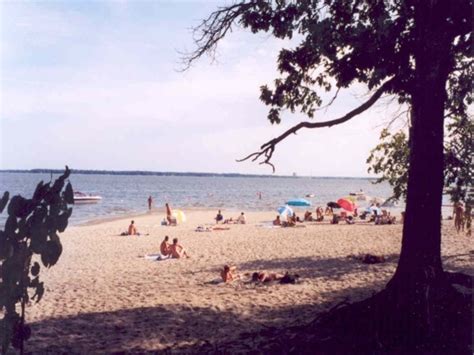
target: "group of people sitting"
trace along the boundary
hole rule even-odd
[[[160,246],[160,249],[161,259],[174,258],[178,259],[184,257],[189,258],[189,256],[184,248],[179,244],[178,243],[178,238],[174,238],[172,244],[169,243],[169,237],[167,236],[166,235]]]
[[[251,276],[250,281],[258,283],[268,283],[274,281],[278,281],[282,284],[296,283],[296,282],[300,275],[291,275],[287,272],[284,274],[274,273],[260,272],[254,272]],[[224,265],[223,269],[222,269],[220,274],[223,282],[229,283],[235,280],[242,279],[241,275],[235,273],[238,267],[234,266]]]
[[[216,223],[222,222],[224,224],[246,224],[246,217],[243,211],[241,213],[237,218],[233,219],[232,217],[228,219],[224,219],[223,214],[222,216],[221,210],[218,210],[218,212],[215,218]]]
[[[317,207],[315,211],[316,216],[314,217],[312,211],[306,211],[302,219],[293,212],[292,214],[287,214],[286,220],[282,220],[281,216],[277,215],[273,222],[273,226],[292,227],[297,225],[297,223],[302,223],[307,221],[316,222],[323,222],[325,217],[330,217],[330,224],[337,224],[341,222],[345,222],[348,224],[355,224],[355,218],[358,217],[362,220],[368,219],[369,222],[373,222],[376,224],[396,224],[396,216],[391,216],[389,211],[381,209],[379,204],[377,203],[366,209],[360,216],[356,207],[351,213],[349,213],[343,209],[339,214],[335,213],[333,209],[328,206],[324,211],[322,207]]]

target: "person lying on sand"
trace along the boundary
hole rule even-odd
[[[221,270],[221,276],[223,281],[227,283],[229,282],[229,283],[237,279],[240,279],[240,275],[236,275],[233,273],[237,270],[236,266],[234,266],[224,265],[223,270]]]
[[[170,247],[171,258],[180,258],[184,257],[189,258],[189,256],[184,248],[179,244],[178,243],[178,238],[174,238],[173,240],[173,244]]]
[[[272,273],[258,272],[254,272],[252,275],[252,279],[251,279],[253,282],[266,283],[274,281],[279,281],[279,283],[284,284],[293,284],[297,282],[297,280],[300,276],[297,274],[292,275],[287,272],[284,274]]]

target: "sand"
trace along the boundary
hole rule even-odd
[[[191,351],[206,343],[216,344],[238,338],[241,333],[257,331],[269,326],[282,327],[311,321],[320,312],[328,309],[344,299],[352,301],[362,299],[383,288],[395,271],[401,243],[402,225],[377,226],[365,223],[336,225],[307,223],[305,228],[270,228],[269,223],[275,215],[274,211],[247,213],[248,225],[231,225],[228,231],[194,232],[198,224],[212,224],[216,211],[194,210],[187,212],[187,222],[176,227],[160,226],[162,212],[134,217],[138,230],[147,236],[118,236],[128,226],[130,219],[122,219],[69,228],[61,237],[64,249],[58,264],[48,270],[41,268],[41,279],[45,282],[46,292],[41,302],[32,304],[27,308],[27,320],[32,326],[33,334],[27,345],[27,351],[42,352],[46,351],[70,353],[139,352],[156,350]],[[464,235],[456,234],[451,221],[444,221],[442,251],[446,270],[474,273],[471,239]],[[215,283],[224,264],[236,265],[240,274],[262,271],[298,273],[301,277],[299,283],[288,285],[259,285],[239,281],[231,284]],[[154,261],[144,259],[144,255],[158,252],[160,243],[165,235],[177,237],[192,257],[188,259]],[[383,264],[367,265],[347,256],[366,253],[384,254],[389,260]],[[225,217],[237,217],[238,213],[222,210]]]

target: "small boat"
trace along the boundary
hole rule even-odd
[[[316,196],[313,194],[306,194],[305,197],[311,198]]]
[[[96,195],[92,195],[83,193],[79,191],[75,191],[74,194],[74,202],[77,203],[95,203],[103,199],[101,198],[103,197]]]
[[[362,192],[352,192],[348,194],[351,196],[353,196],[357,198],[355,199],[359,201],[363,201],[367,200],[367,197],[364,192],[360,191]]]

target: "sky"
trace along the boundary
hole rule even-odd
[[[194,49],[191,28],[226,1],[116,1],[0,1],[0,68],[0,169],[62,168],[65,164],[74,169],[239,173],[246,174],[272,174],[271,167],[250,162],[239,163],[235,161],[257,150],[261,145],[307,117],[285,111],[281,125],[272,125],[266,118],[268,108],[259,99],[259,86],[271,83],[278,75],[275,66],[279,49],[293,47],[298,42],[277,40],[266,34],[254,35],[238,27],[219,44],[216,60],[204,56],[188,70],[182,73],[181,53]],[[272,161],[278,175],[341,176],[368,177],[366,160],[371,149],[377,144],[380,133],[397,111],[387,98],[367,112],[340,126],[315,130],[303,130],[277,145]],[[314,120],[326,120],[340,117],[367,99],[368,92],[363,86],[358,85],[338,95],[337,101],[329,108],[318,112]]]

